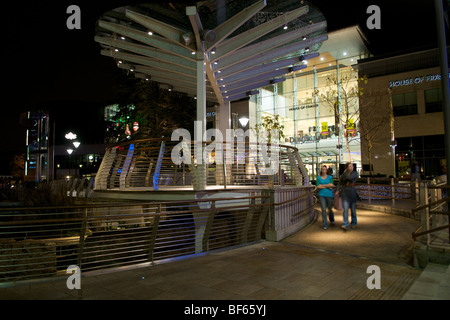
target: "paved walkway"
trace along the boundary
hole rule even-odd
[[[83,274],[81,278],[81,290],[69,290],[66,286],[66,278],[30,284],[19,284],[14,287],[0,289],[0,299],[105,300],[245,300],[249,299],[262,300],[336,300],[401,300],[423,272],[412,267],[411,234],[418,226],[418,222],[409,218],[378,212],[358,209],[358,228],[343,232],[339,227],[342,222],[342,215],[338,213],[336,217],[336,225],[326,230],[322,229],[321,218],[303,230],[280,242],[263,242],[226,251],[214,252],[202,256],[149,267],[130,269],[113,273],[91,274]],[[379,266],[381,289],[371,289],[367,287],[368,278],[373,274],[367,268],[372,265]]]

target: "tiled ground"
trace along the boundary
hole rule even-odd
[[[399,300],[408,292],[415,294],[416,279],[420,279],[421,272],[408,264],[409,258],[410,235],[417,225],[416,221],[387,214],[358,210],[358,229],[343,232],[339,227],[342,218],[336,215],[336,226],[324,231],[321,227],[321,219],[297,234],[281,242],[262,242],[248,246],[169,263],[111,273],[91,274],[83,274],[81,280],[81,290],[69,290],[66,286],[66,278],[55,280],[0,289],[0,299],[105,300],[257,300],[379,300],[384,299]],[[366,269],[371,265],[380,266],[381,289],[368,289],[366,283],[369,276]],[[439,269],[433,273],[422,273],[426,276],[423,280],[436,281],[447,271]],[[443,298],[447,297],[448,280],[443,281]]]

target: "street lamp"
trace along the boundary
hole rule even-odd
[[[72,154],[74,150],[70,148],[69,148],[66,150],[69,155],[69,178],[71,175],[71,154]]]
[[[397,145],[397,141],[396,140],[392,140],[390,143],[390,145],[392,149],[393,168],[393,177],[396,178],[396,160],[395,149]]]
[[[249,121],[250,120],[246,117],[243,117],[239,119],[239,121],[243,128],[245,128]]]

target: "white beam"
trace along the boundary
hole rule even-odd
[[[160,61],[165,62],[172,63],[181,67],[184,67],[189,69],[196,70],[196,65],[195,60],[191,59],[184,58],[174,55],[168,53],[159,49],[156,49],[149,46],[134,43],[122,40],[115,39],[103,37],[95,36],[94,39],[96,42],[108,45],[114,48],[120,49],[139,54]]]
[[[166,63],[159,61],[146,57],[138,55],[121,52],[115,52],[111,50],[101,50],[101,55],[112,57],[116,59],[128,61],[130,62],[147,66],[162,70],[165,70],[183,75],[190,76],[195,80],[196,72],[197,71],[185,68],[181,68],[178,66],[170,63]]]
[[[252,17],[266,6],[266,0],[261,0],[256,3],[246,8],[239,13],[224,22],[215,28],[214,31],[216,34],[216,40],[212,44],[208,46],[208,51],[215,47],[222,42],[231,34],[242,25],[246,22]]]
[[[299,63],[299,57],[294,57],[296,58],[291,58],[274,62],[264,64],[256,67],[228,77],[223,77],[223,84],[230,84],[247,79],[248,78],[263,74],[271,71],[276,69],[285,67]]]
[[[204,51],[203,44],[201,37],[203,31],[203,27],[197,11],[197,8],[194,6],[187,6],[186,9],[186,15],[188,16],[192,26],[195,35],[197,51]]]
[[[189,59],[192,59],[192,51],[184,47],[174,44],[170,41],[166,40],[165,38],[154,35],[150,35],[147,33],[128,27],[112,23],[106,22],[101,20],[98,22],[98,26],[109,31],[117,33],[124,36],[154,47],[160,48],[161,50],[166,51],[175,55]]]
[[[178,28],[159,21],[155,19],[148,16],[137,13],[130,10],[126,10],[125,16],[131,20],[141,25],[155,33],[157,33],[172,42],[176,44],[192,50],[193,49],[189,47],[184,43],[183,35],[189,32],[188,30],[183,30]]]
[[[215,77],[214,72],[211,67],[211,65],[205,54],[205,63],[206,61],[205,67],[206,75],[208,78],[214,92],[220,105],[222,105],[224,101],[223,100],[217,81]]]
[[[275,50],[276,47],[280,47],[284,45],[288,44],[301,38],[304,36],[322,29],[326,29],[326,22],[323,22],[305,27],[299,30],[295,30],[273,38],[268,39],[246,47],[240,49],[233,52],[233,54],[226,54],[225,56],[219,57],[220,63],[228,67],[241,61],[245,59],[249,59],[255,56],[270,50]]]
[[[309,6],[304,6],[294,10],[286,13],[268,21],[242,33],[232,38],[228,39],[216,48],[216,54],[214,60],[222,59],[221,58],[232,53],[236,50],[248,44],[253,42],[259,38],[280,27],[284,25],[288,22],[305,14],[309,12]]]
[[[307,41],[302,41],[283,46],[274,50],[263,53],[250,59],[244,60],[228,68],[221,65],[222,76],[226,76],[235,74],[254,67],[268,61],[275,60],[282,57],[305,48],[326,40],[328,35],[324,35],[312,39]]]
[[[290,68],[283,68],[276,70],[277,69],[273,69],[270,71],[265,73],[254,75],[256,76],[246,78],[240,81],[235,82],[230,84],[226,84],[218,83],[221,84],[220,89],[223,94],[224,90],[229,92],[240,88],[241,87],[246,87],[251,84],[259,82],[263,80],[269,80],[274,78],[275,77],[283,75],[290,73]],[[258,87],[253,87],[254,90]],[[302,66],[305,67],[307,66]]]

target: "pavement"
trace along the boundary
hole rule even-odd
[[[82,273],[81,278],[81,289],[68,289],[65,276],[49,280],[15,284],[15,286],[0,289],[0,300],[171,300],[193,301],[198,300],[378,300],[450,299],[450,266],[430,265],[430,269],[420,270],[413,267],[411,234],[420,223],[415,220],[393,214],[358,208],[358,227],[344,232],[340,227],[343,218],[341,212],[336,212],[336,223],[325,231],[322,227],[321,217],[299,232],[279,242],[262,241],[254,244],[221,251],[211,252],[191,258],[137,268],[127,268],[113,272]]]

